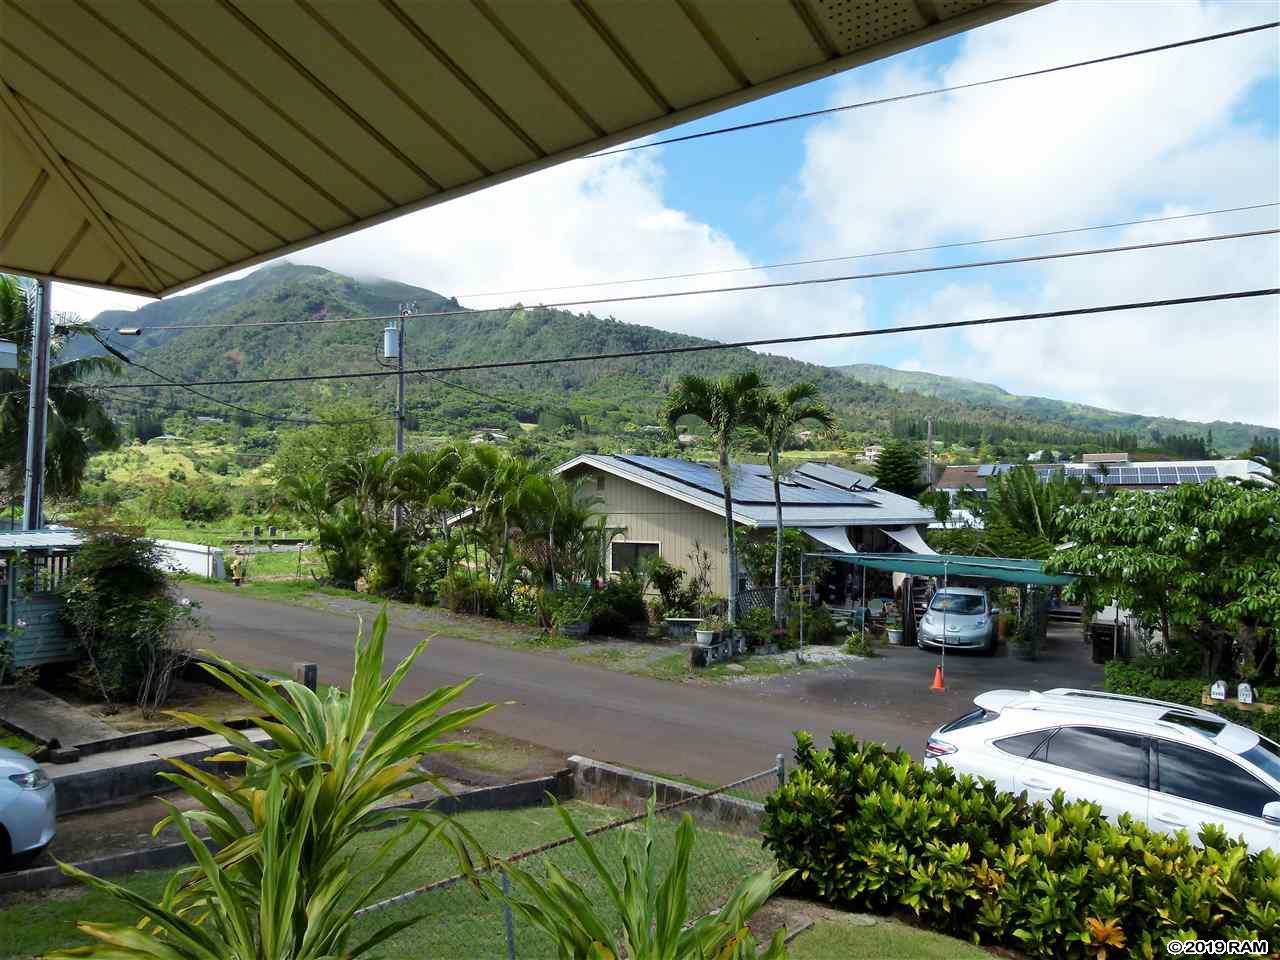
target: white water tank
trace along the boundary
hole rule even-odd
[[[17,370],[18,366],[17,357],[17,346],[14,342],[8,341],[0,340],[0,369]]]
[[[384,359],[393,360],[397,359],[399,355],[399,332],[396,323],[390,323],[384,330]]]

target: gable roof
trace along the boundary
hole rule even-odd
[[[784,527],[905,526],[928,523],[934,515],[913,500],[872,487],[849,490],[805,476],[798,467],[785,475],[781,489]],[[717,466],[681,459],[636,456],[584,454],[558,466],[555,473],[568,473],[581,468],[594,468],[633,482],[723,518],[723,488]],[[773,528],[777,523],[769,467],[756,464],[734,464],[732,479],[734,520],[747,526]]]
[[[489,186],[1031,9],[1046,0],[929,0],[859,3],[794,0],[661,0],[601,3],[573,0],[407,3],[239,3],[2,3],[7,49],[0,56],[0,156],[5,160],[0,202],[0,270],[161,295]]]

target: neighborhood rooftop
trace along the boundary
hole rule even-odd
[[[1272,480],[1271,472],[1259,462],[1245,459],[1224,460],[1164,461],[1130,461],[1115,463],[1083,463],[1029,464],[1044,481],[1056,474],[1065,474],[1067,478],[1088,479],[1108,487],[1160,488],[1182,484],[1201,483],[1218,478],[1255,479]],[[1021,464],[996,463],[948,466],[933,487],[939,490],[959,491],[966,488],[983,491],[991,477],[1004,475]]]
[[[875,481],[863,474],[824,463],[804,463],[783,474],[781,493],[784,526],[837,527],[871,525],[912,525],[928,523],[933,514],[911,499],[869,485]],[[626,479],[723,517],[723,489],[717,465],[679,459],[641,456],[585,454],[559,466],[557,472],[571,472],[582,467],[592,467]],[[732,486],[735,520],[748,526],[775,527],[776,519],[771,477],[767,465],[735,464],[732,468]]]

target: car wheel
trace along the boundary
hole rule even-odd
[[[982,655],[990,657],[996,653],[997,647],[997,638],[995,634],[991,633],[988,638],[987,642],[981,650]]]

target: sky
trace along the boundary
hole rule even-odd
[[[491,292],[753,267],[795,259],[842,257],[1280,201],[1280,37],[1272,30],[1165,53],[701,140],[570,162],[289,256],[290,260],[361,276],[381,276],[429,288],[477,308],[902,269],[1276,227],[1280,207],[1027,240],[694,278],[492,296]],[[1274,297],[771,349],[821,364],[876,363],[997,383],[1009,391],[1146,414],[1280,425],[1280,307]],[[720,340],[831,332],[1279,286],[1280,241],[1263,237],[1021,265],[581,308],[600,315]],[[1275,2],[1063,1],[679,128],[685,132],[999,76],[1276,20]],[[58,284],[53,307],[90,318],[101,309],[141,306],[143,299]]]

